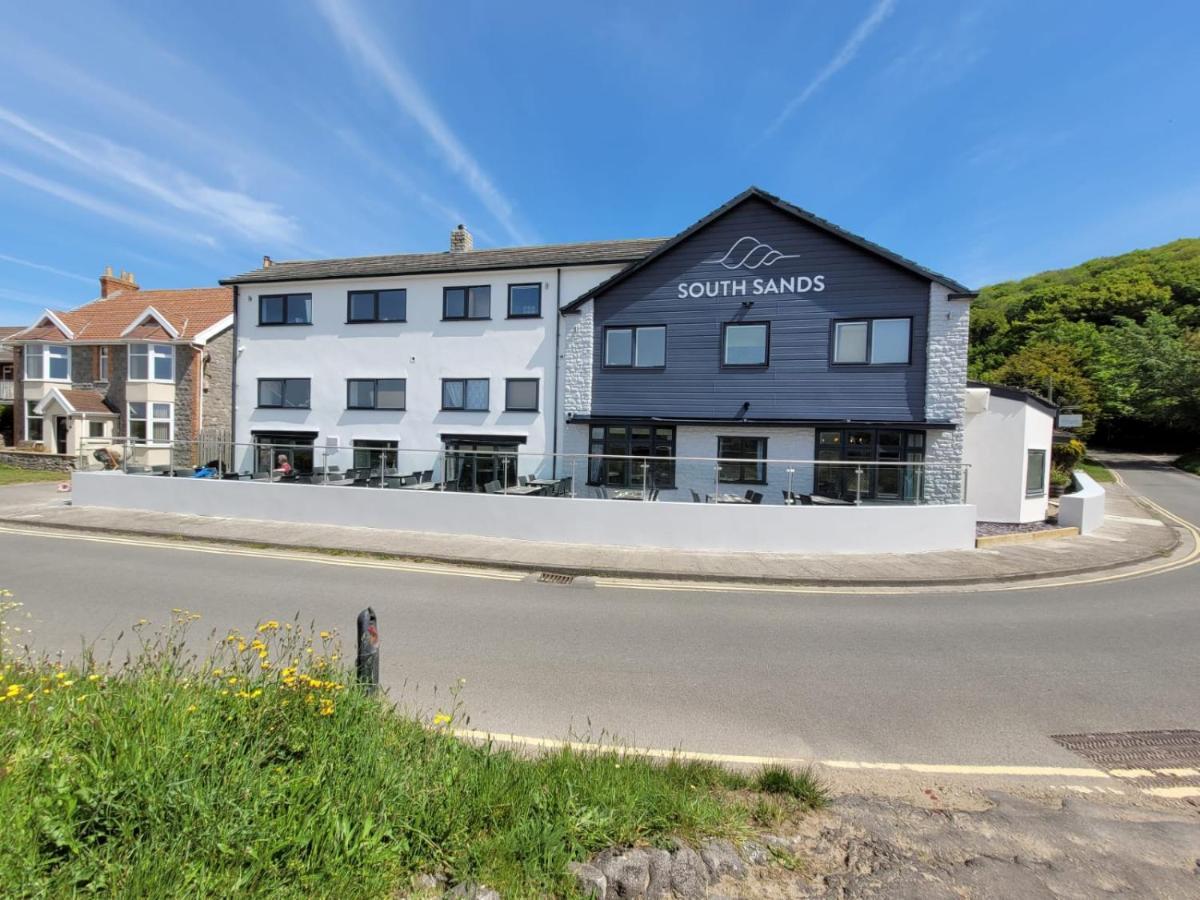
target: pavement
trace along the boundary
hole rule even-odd
[[[1034,581],[1057,582],[1087,573],[1152,568],[1192,552],[1195,538],[1157,510],[1145,506],[1122,485],[1108,485],[1107,523],[1093,534],[968,550],[905,554],[861,554],[827,555],[666,551],[659,549],[549,543],[325,525],[299,525],[278,522],[98,508],[75,508],[54,483],[0,487],[0,522],[160,538],[196,540],[218,544],[351,554],[469,567],[616,579],[747,584],[857,588],[909,588]]]

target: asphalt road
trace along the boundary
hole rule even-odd
[[[1055,733],[1200,727],[1200,565],[1153,577],[1047,590],[888,596],[685,592],[573,587],[383,570],[352,565],[241,556],[61,537],[2,534],[0,538],[0,583],[25,604],[34,641],[42,649],[77,651],[83,639],[106,641],[141,617],[163,622],[173,606],[201,612],[204,627],[249,629],[264,618],[302,617],[352,635],[356,611],[371,603],[380,615],[384,678],[394,696],[426,710],[442,705],[457,678],[468,679],[462,696],[473,727],[532,736],[615,735],[634,744],[734,754],[933,764],[1086,766],[1049,739]],[[1200,523],[1200,479],[1136,459],[1122,470],[1128,484],[1194,523]]]

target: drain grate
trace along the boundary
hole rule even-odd
[[[563,585],[569,585],[574,582],[576,576],[556,573],[552,573],[542,572],[537,579],[539,583]]]
[[[1177,785],[1200,786],[1200,730],[1161,730],[1111,733],[1088,733],[1051,736],[1056,743],[1088,760],[1098,767],[1120,777],[1136,779],[1139,785],[1150,786]]]

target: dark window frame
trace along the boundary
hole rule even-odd
[[[587,485],[604,486],[618,489],[623,488],[638,487],[633,476],[638,459],[657,460],[669,467],[669,478],[660,483],[653,475],[657,468],[651,463],[652,488],[663,490],[677,490],[676,463],[678,444],[678,431],[674,425],[650,425],[632,422],[624,423],[617,422],[600,425],[590,425],[588,432],[588,448]],[[612,452],[611,456],[624,457],[625,477],[623,484],[611,484],[604,476],[603,459],[600,466],[596,467],[596,457],[604,458],[610,439],[609,432],[613,427],[626,429],[624,452]],[[651,454],[644,456],[631,454],[634,438],[633,432],[634,428],[649,428],[651,449],[655,446],[659,431],[670,431],[668,445],[669,453],[663,456]],[[593,436],[596,429],[603,430],[603,436],[598,440]],[[597,453],[596,446],[599,442],[601,449]]]
[[[491,321],[491,284],[477,284],[477,285],[449,286],[443,286],[443,304],[442,321]],[[488,292],[488,316],[471,315],[471,291],[485,288]],[[465,291],[464,306],[464,316],[448,316],[447,302],[449,291]]]
[[[925,472],[923,464],[927,458],[929,438],[927,430],[905,426],[902,422],[893,426],[865,426],[819,427],[814,430],[814,493],[823,493],[820,483],[823,477],[831,477],[840,487],[845,497],[858,496],[853,490],[851,476],[857,477],[851,467],[846,465],[826,466],[829,471],[822,476],[822,462],[845,463],[859,461],[869,468],[864,474],[861,498],[878,502],[923,502],[925,489]],[[897,432],[900,436],[897,459],[890,461],[914,464],[908,482],[902,485],[898,496],[878,495],[878,463],[889,461],[880,458],[880,432]],[[871,433],[870,456],[853,457],[849,440],[851,433]],[[839,435],[836,445],[837,459],[823,457],[823,449],[830,446],[822,443],[822,435]]]
[[[771,342],[771,322],[767,320],[740,321],[735,320],[722,322],[721,337],[719,348],[720,355],[719,364],[721,369],[733,369],[737,370],[756,369],[769,369]],[[760,363],[726,363],[726,339],[729,327],[766,326],[766,341],[764,351],[764,361]]]
[[[541,395],[540,388],[541,378],[505,378],[505,412],[540,412],[540,405]],[[513,383],[533,383],[535,387],[534,407],[514,407],[510,406],[509,389]]]
[[[1025,495],[1027,499],[1047,496],[1047,476],[1046,459],[1050,452],[1043,448],[1026,448]],[[1038,471],[1038,480],[1041,486],[1031,489],[1029,485],[1029,477],[1033,469],[1031,464],[1034,454],[1039,455],[1040,459]]]
[[[256,408],[261,409],[311,409],[312,392],[311,387],[312,378],[294,377],[257,378]],[[307,382],[309,387],[309,396],[308,403],[302,406],[298,405],[288,405],[284,403],[262,405],[262,383],[267,382],[280,382],[282,386],[280,392],[280,397],[286,400],[287,382]]]
[[[393,378],[346,378],[346,410],[351,411],[406,411],[407,405],[407,377]],[[378,406],[379,386],[380,381],[399,381],[404,383],[404,405],[399,407]],[[369,406],[352,405],[352,384],[361,382],[373,383],[374,389],[375,405]]]
[[[380,289],[356,290],[348,290],[346,304],[346,324],[384,324],[407,323],[407,288],[382,288]],[[385,292],[400,293],[404,295],[404,317],[397,319],[383,319],[379,317],[380,299],[380,294]],[[353,299],[355,295],[372,295],[374,314],[372,318],[354,318],[352,313],[353,307]]]
[[[729,484],[767,485],[768,481],[767,463],[768,459],[768,438],[760,436],[730,435],[717,435],[718,483]],[[754,441],[758,443],[762,454],[752,459],[748,458],[742,459],[735,457],[729,457],[722,449],[722,442],[729,440],[743,440]],[[726,465],[742,467],[751,466],[761,471],[761,478],[754,478],[750,479],[742,478],[730,479],[725,477],[724,469]]]
[[[525,282],[523,283],[511,283],[507,285],[507,319],[539,319],[543,317],[542,308],[542,282]],[[514,288],[537,288],[538,292],[538,309],[536,313],[514,313],[512,306]]]
[[[844,318],[830,320],[828,349],[830,366],[841,368],[851,367],[878,369],[889,367],[908,367],[913,364],[914,316],[890,315]],[[892,362],[876,363],[871,360],[875,321],[908,321],[908,335],[907,356],[905,362]],[[867,360],[863,362],[839,362],[836,358],[836,349],[837,326],[846,324],[867,324],[866,344]]]
[[[490,412],[490,385],[491,379],[486,377],[476,378],[441,378],[441,411],[467,412]],[[487,404],[484,408],[466,407],[469,390],[468,383],[473,381],[482,381],[488,386],[487,393]],[[445,405],[446,396],[445,391],[446,383],[457,382],[463,384],[463,405],[451,407]]]
[[[666,369],[668,327],[666,323],[647,323],[635,325],[605,325],[603,333],[603,340],[601,347],[602,368],[611,371],[662,371]],[[644,329],[663,329],[663,364],[654,366],[637,366],[637,332]],[[609,364],[607,351],[609,331],[631,331],[630,364]]]
[[[312,325],[312,293],[295,293],[261,294],[258,297],[258,326],[263,327],[295,327]],[[283,320],[278,322],[268,322],[263,320],[263,301],[281,299],[283,303]],[[306,298],[307,321],[301,322],[288,322],[288,312],[291,298]]]

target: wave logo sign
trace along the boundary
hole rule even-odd
[[[752,270],[770,266],[782,259],[797,258],[796,254],[789,255],[781,253],[769,245],[751,236],[744,236],[739,238],[717,262],[728,270],[735,270],[741,268]]]

